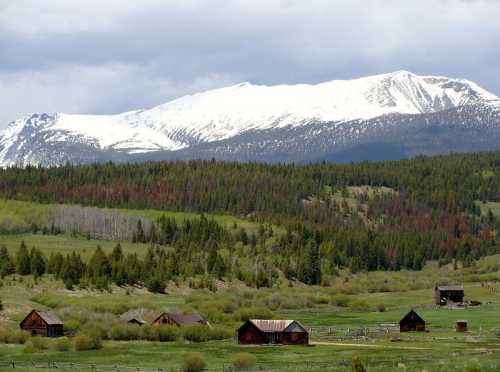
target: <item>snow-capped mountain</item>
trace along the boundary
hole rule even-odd
[[[289,161],[307,161],[325,158],[336,160],[353,160],[403,157],[419,154],[480,150],[497,148],[496,141],[500,136],[500,101],[498,97],[467,80],[433,76],[419,76],[406,71],[392,73],[351,80],[337,80],[314,85],[292,85],[262,86],[245,83],[183,97],[153,108],[111,115],[33,114],[13,122],[0,134],[0,165],[26,164],[57,165],[67,162],[82,163],[107,160],[122,161],[136,161],[152,159],[219,158],[230,160]],[[387,155],[380,155],[380,151],[392,150]]]

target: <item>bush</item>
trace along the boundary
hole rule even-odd
[[[351,366],[351,371],[354,372],[366,372],[366,369],[358,356],[357,358],[357,356],[353,358]]]
[[[71,345],[70,341],[67,338],[63,337],[65,338],[60,338],[54,341],[54,342],[52,346],[55,351],[64,352],[70,351]]]
[[[377,306],[377,310],[380,312],[385,312],[386,310],[386,308],[384,304],[378,304]]]
[[[47,340],[41,337],[32,337],[25,343],[24,352],[27,353],[34,353],[43,351],[48,349],[48,345]]]
[[[81,326],[79,322],[74,320],[66,320],[64,324],[64,331],[75,332],[79,331]]]
[[[0,341],[1,343],[10,344],[25,344],[28,339],[29,339],[30,335],[28,332],[18,329],[14,331],[7,329],[0,329]]]
[[[367,302],[363,300],[354,300],[349,303],[349,307],[352,309],[360,311],[365,311],[369,309],[369,306]]]
[[[113,340],[122,341],[136,340],[140,338],[140,326],[136,325],[128,324],[114,324],[110,329],[108,333],[108,338]]]
[[[146,283],[147,290],[153,293],[165,293],[166,284],[163,281],[158,278],[150,278]]]
[[[189,353],[185,355],[182,367],[183,372],[200,372],[204,370],[206,366],[206,364],[204,358],[202,354],[197,352],[195,353]]]
[[[102,342],[101,338],[98,333],[92,332],[86,332],[77,335],[74,339],[74,347],[76,351],[93,350],[102,349]]]
[[[166,325],[162,325],[155,328],[157,328],[158,341],[162,342],[175,341],[179,336],[179,330],[176,326]]]
[[[256,357],[253,355],[248,353],[242,352],[234,355],[232,359],[232,364],[235,369],[247,369],[255,366],[256,362]]]
[[[349,305],[350,299],[348,296],[344,295],[337,295],[332,297],[330,301],[330,304],[335,306],[342,307],[346,307]]]
[[[235,320],[240,321],[246,321],[250,319],[272,319],[273,315],[272,311],[268,308],[264,306],[260,306],[262,307],[241,308],[235,311],[234,316]]]
[[[218,327],[216,328],[211,328],[209,334],[210,341],[211,340],[224,340],[232,338],[234,335],[234,330],[229,328],[222,327]]]
[[[159,341],[159,333],[158,329],[159,327],[147,325],[143,325],[140,329],[140,336],[142,340],[153,341]]]
[[[182,333],[184,338],[185,339],[192,342],[204,342],[210,340],[210,328],[206,326],[200,325],[196,325],[194,326],[189,326],[185,327],[182,329]]]

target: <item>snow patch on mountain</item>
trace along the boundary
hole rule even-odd
[[[480,104],[500,109],[499,98],[470,81],[437,76],[418,76],[405,70],[351,80],[337,80],[313,85],[307,84],[267,86],[244,83],[182,97],[151,109],[132,111],[114,115],[34,114],[11,123],[0,135],[0,165],[40,162],[40,155],[33,149],[51,145],[50,151],[61,151],[57,144],[77,144],[104,150],[118,151],[130,154],[163,150],[174,151],[205,143],[224,140],[249,132],[285,128],[298,128],[316,123],[336,123],[355,122],[360,124],[356,127],[350,126],[347,132],[337,131],[338,141],[357,136],[367,130],[365,124],[368,120],[393,114],[429,114],[463,106]]]

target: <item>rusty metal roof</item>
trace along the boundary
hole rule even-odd
[[[305,331],[305,329],[298,321],[292,320],[268,320],[256,319],[252,319],[248,321],[250,322],[262,332],[284,332],[291,324],[295,323],[299,326]]]

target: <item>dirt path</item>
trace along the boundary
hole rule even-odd
[[[362,347],[375,348],[394,349],[398,349],[419,350],[431,350],[431,348],[420,347],[402,346],[377,345],[371,344],[360,344],[348,343],[328,342],[314,342],[310,343],[313,345],[336,346],[345,346]]]

